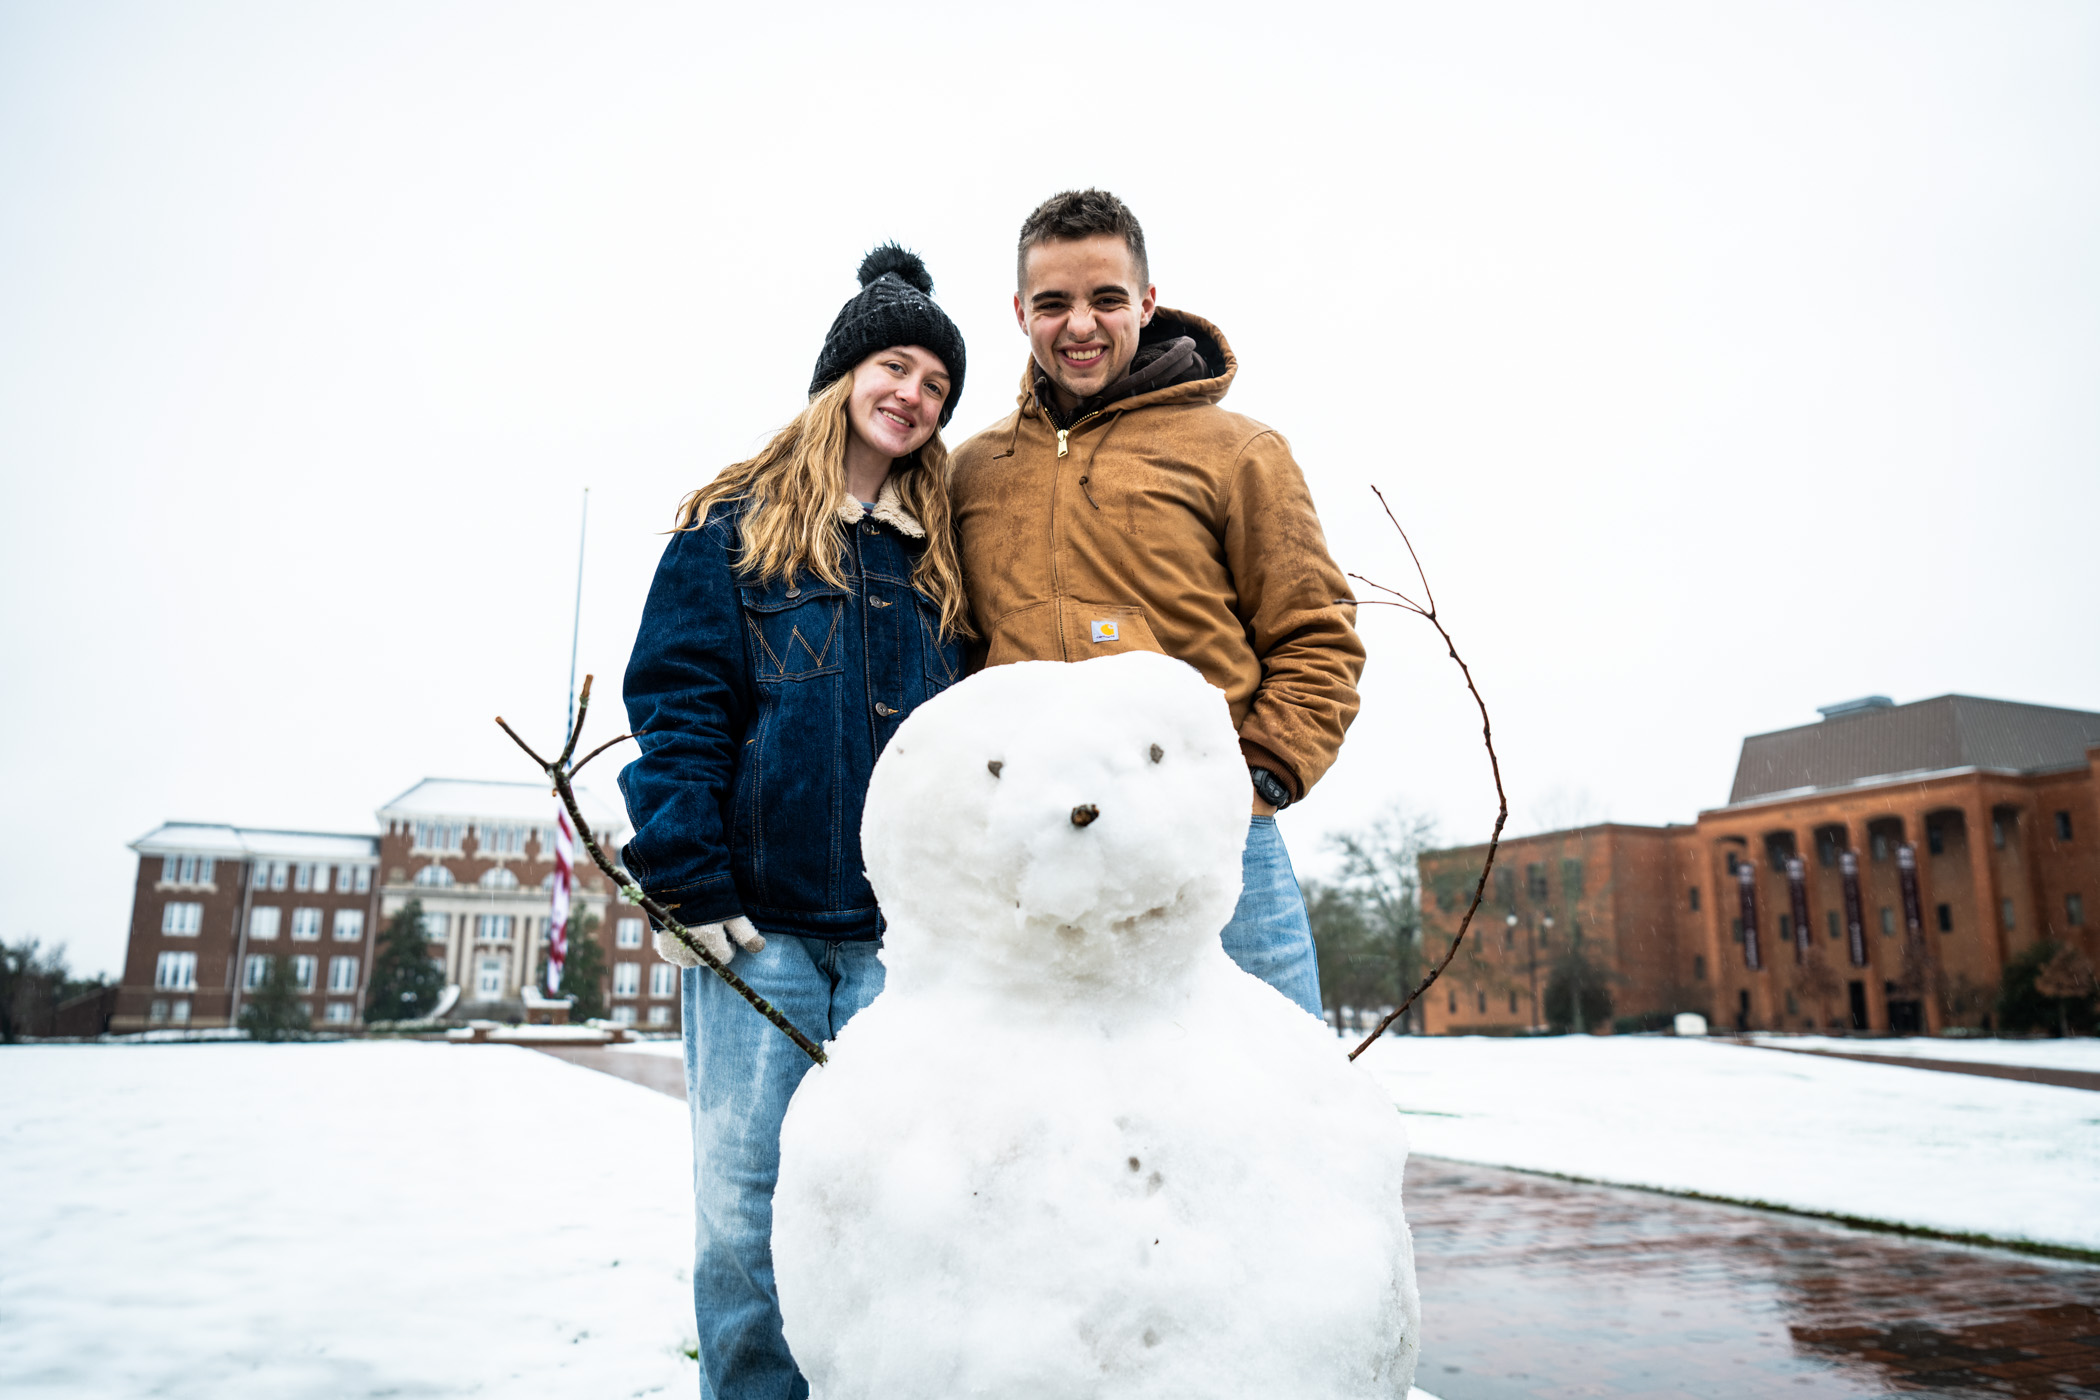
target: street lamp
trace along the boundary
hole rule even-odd
[[[1533,954],[1532,980],[1534,991],[1534,1020],[1537,1021],[1542,1011],[1542,1007],[1536,999],[1537,977],[1537,957],[1535,944]],[[1542,932],[1540,936],[1543,940],[1550,941],[1550,933],[1554,923],[1552,915],[1543,915],[1540,921]]]

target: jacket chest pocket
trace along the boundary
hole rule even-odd
[[[962,657],[959,643],[942,638],[940,609],[930,600],[918,594],[914,608],[919,628],[919,642],[928,699],[954,683],[961,678]]]
[[[793,586],[777,580],[765,584],[739,586],[740,600],[755,679],[764,685],[839,673],[843,667],[847,594],[837,588]]]

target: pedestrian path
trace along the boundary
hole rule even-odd
[[[1764,1041],[1736,1042],[1754,1048],[1932,1071],[1954,1073],[2095,1091],[2100,1091],[2100,1072],[2094,1072],[2025,1065],[1925,1058],[1913,1055],[1889,1055],[1818,1048],[1801,1048]]]
[[[1418,1157],[1410,1164],[1407,1187],[1424,1307],[1425,1345],[1419,1379],[1446,1400],[1555,1400],[1559,1397],[1796,1397],[1885,1396],[1927,1391],[1942,1397],[2100,1396],[2100,1268],[1869,1232],[1795,1216]]]

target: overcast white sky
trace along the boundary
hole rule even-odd
[[[1099,28],[1028,7],[417,4],[0,4],[0,638],[6,660],[0,936],[66,941],[78,967],[118,969],[138,837],[166,818],[364,831],[376,807],[423,776],[531,777],[489,717],[556,738],[566,674],[580,489],[593,492],[581,656],[614,695],[674,501],[791,416],[862,251],[889,237],[921,250],[972,353],[955,441],[1007,410],[1026,355],[1008,307],[1016,225],[1044,194],[1088,182],[1117,190],[1144,219],[1163,300],[1222,324],[1244,366],[1227,403],[1290,436],[1345,568],[1404,582],[1407,567],[1366,488],[1380,483],[1412,532],[1495,716],[1517,829],[1569,815],[1661,823],[1724,802],[1742,735],[1814,720],[1815,705],[1874,691],[1906,701],[1952,691],[2100,709],[2093,545],[2100,476],[2100,5],[2076,4],[1123,5]],[[1286,823],[1302,869],[1319,870],[1321,837],[1398,799],[1439,815],[1451,840],[1483,837],[1494,807],[1469,699],[1424,623],[1368,613],[1365,706],[1333,775]]]

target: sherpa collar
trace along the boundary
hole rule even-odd
[[[871,510],[865,507],[848,492],[838,508],[838,518],[850,527],[868,516],[887,524],[911,539],[925,539],[925,530],[904,504],[893,473],[884,483]]]

